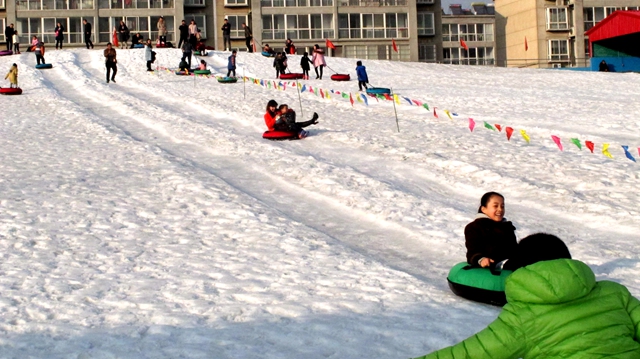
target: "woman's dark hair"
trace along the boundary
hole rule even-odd
[[[362,61],[357,61],[357,66],[362,66]]]
[[[545,233],[536,233],[523,238],[518,244],[516,255],[509,259],[509,267],[514,270],[520,268],[542,261],[561,259],[570,259],[572,258],[569,250],[565,243],[557,236]]]
[[[269,101],[266,107],[266,112],[271,113],[270,108],[272,106],[277,108],[278,107],[278,103],[274,100],[273,99]]]
[[[482,213],[482,207],[486,207],[491,197],[496,196],[501,197],[504,201],[504,196],[496,192],[486,192],[481,198],[481,203],[479,209],[478,208],[478,213]]]

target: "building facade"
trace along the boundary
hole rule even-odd
[[[447,64],[476,65],[484,65],[493,66],[496,64],[495,39],[495,17],[492,5],[488,6],[483,3],[473,3],[473,10],[462,10],[459,5],[451,5],[451,14],[442,14],[442,58],[439,62]],[[467,48],[465,49],[462,45],[463,41]]]
[[[534,0],[530,1],[514,0],[495,0],[496,19],[497,66],[546,68],[553,67],[589,67],[588,37],[583,33],[617,10],[638,10],[640,6],[640,0]]]

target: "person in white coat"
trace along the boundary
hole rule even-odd
[[[155,54],[153,50],[152,49],[152,44],[151,39],[147,39],[145,49],[145,58],[147,65],[147,71],[153,71],[152,67],[151,69],[151,64],[154,62],[155,58]]]

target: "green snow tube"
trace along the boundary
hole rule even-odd
[[[200,75],[210,75],[211,73],[211,71],[207,69],[208,70],[195,70],[194,73]]]
[[[450,288],[454,294],[467,299],[498,306],[502,306],[506,304],[505,287],[505,279],[513,272],[509,270],[499,271],[487,268],[472,267],[466,262],[462,262],[455,265],[449,272],[447,279]]]
[[[216,79],[218,80],[217,81],[221,83],[236,83],[238,79],[235,77],[220,77]]]

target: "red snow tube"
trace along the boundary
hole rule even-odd
[[[262,136],[264,139],[275,140],[277,140],[298,139],[298,134],[294,132],[280,131],[265,131]]]
[[[336,81],[350,81],[350,75],[348,74],[335,74],[330,76],[331,80]]]
[[[301,73],[286,73],[280,75],[280,79],[301,79],[303,78],[303,74]]]
[[[22,89],[18,88],[0,88],[0,94],[7,95],[18,95],[22,94]]]

